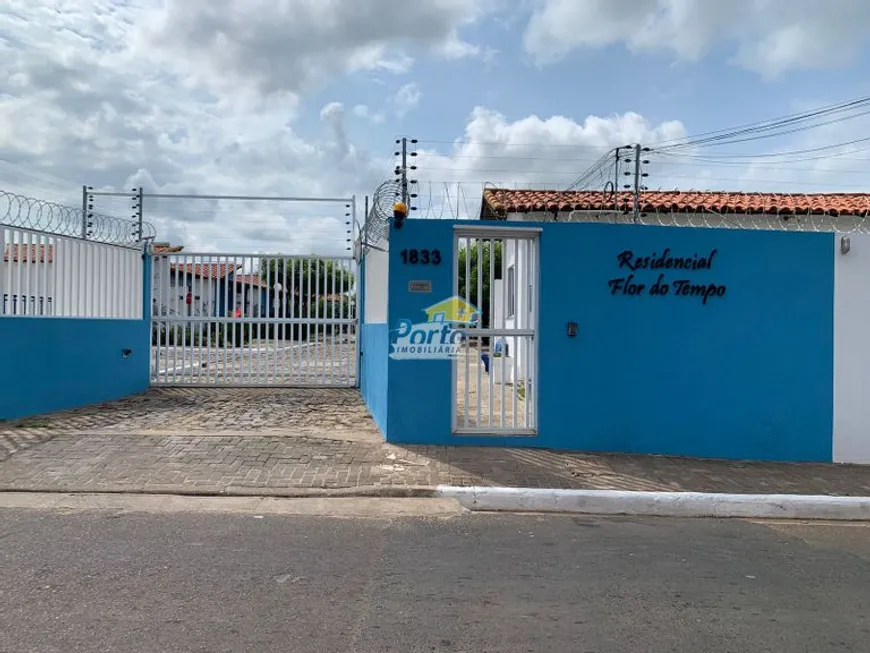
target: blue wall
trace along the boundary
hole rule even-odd
[[[360,361],[360,384],[363,398],[369,410],[382,433],[386,436],[388,431],[387,411],[388,389],[388,374],[389,332],[386,323],[361,324]]]
[[[0,420],[7,420],[108,401],[143,392],[149,388],[150,379],[151,256],[143,256],[143,320],[85,318],[0,317],[0,341],[2,345],[3,363],[0,367]]]
[[[0,419],[11,419],[102,402],[146,391],[149,385],[149,324],[147,320],[130,320],[0,317],[0,342],[4,343],[3,350],[3,363],[0,367]],[[123,349],[132,350],[128,357],[123,356]]]
[[[390,342],[395,340],[393,331],[401,319],[408,319],[417,322],[427,320],[423,309],[453,294],[452,268],[451,261],[453,246],[453,221],[408,219],[401,230],[392,229],[390,233],[388,320],[391,331]],[[389,381],[388,414],[389,440],[402,443],[441,444],[453,444],[460,440],[451,435],[451,361],[421,361],[388,359]],[[440,250],[442,257],[441,265],[415,266],[402,264],[400,253],[405,248]],[[408,293],[408,281],[431,281],[431,293]]]
[[[833,234],[676,228],[628,225],[545,223],[541,237],[539,368],[539,436],[532,438],[460,438],[450,435],[450,363],[446,361],[389,361],[389,440],[397,442],[508,444],[594,451],[665,454],[759,460],[831,461],[833,393]],[[422,319],[421,309],[452,294],[452,265],[426,267],[403,265],[398,254],[404,248],[437,248],[452,253],[453,221],[408,220],[402,230],[391,232],[389,323],[394,328],[399,319]],[[671,287],[668,296],[612,296],[608,282],[632,272],[618,267],[617,256],[627,249],[645,257],[668,249],[673,257],[717,252],[710,270],[664,270]],[[696,283],[725,284],[725,295],[702,302],[700,297],[675,296],[673,281],[686,278]],[[432,295],[407,293],[408,281],[424,278],[432,281]],[[635,279],[650,289],[661,270],[635,270]],[[578,337],[567,337],[566,323],[578,322]]]

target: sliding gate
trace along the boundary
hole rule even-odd
[[[151,332],[151,385],[196,387],[200,386],[353,387],[357,385],[358,326],[356,265],[352,257],[316,257],[171,253],[154,253],[152,271]]]

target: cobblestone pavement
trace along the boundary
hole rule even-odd
[[[396,446],[384,443],[357,391],[334,389],[157,389],[120,401],[0,425],[0,490],[62,491],[241,492],[280,494],[296,489],[410,487],[444,484],[555,488],[870,495],[870,467],[833,465],[744,463],[644,456],[574,454],[546,450],[473,447]]]
[[[66,433],[70,432],[190,434],[252,432],[302,435],[341,432],[380,441],[381,437],[357,390],[324,388],[152,388],[143,394],[113,402],[24,419],[0,426],[0,434],[21,433]]]
[[[332,437],[256,435],[214,436],[172,436],[113,434],[94,435],[67,433],[56,436],[0,462],[0,490],[194,492],[280,494],[299,489],[362,488],[432,486],[440,484],[558,488],[862,495],[870,495],[870,468],[852,466],[737,463],[637,456],[598,456],[562,453],[544,450],[458,447],[401,447],[368,440],[344,440]]]

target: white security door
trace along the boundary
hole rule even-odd
[[[459,326],[465,333],[464,345],[453,365],[453,433],[461,434],[537,435],[537,394],[538,264],[539,229],[461,225],[456,227],[454,251],[454,293],[461,301],[471,305],[478,315],[470,324]]]

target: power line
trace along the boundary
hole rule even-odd
[[[870,97],[864,97],[858,99],[780,118],[768,120],[701,134],[667,142],[658,143],[656,147],[659,151],[696,146],[734,139],[737,136],[763,133],[823,116],[839,113],[870,105]],[[866,110],[856,114],[848,116],[842,116],[834,120],[812,125],[803,126],[796,129],[788,130],[781,133],[792,133],[831,124],[866,115]]]
[[[661,142],[652,147],[633,146],[635,153],[633,160],[621,158],[620,148],[613,149],[592,161],[588,168],[574,178],[568,190],[593,188],[605,191],[611,185],[614,191],[633,187],[636,205],[638,193],[647,187],[641,183],[648,174],[641,168],[650,161],[640,159],[643,151],[666,159],[655,163],[664,167],[680,163],[666,160],[670,158],[706,163],[711,167],[718,163],[736,164],[742,158],[744,165],[759,162],[785,170],[784,163],[849,156],[870,149],[853,147],[870,141],[870,137],[853,139],[817,147],[770,153],[750,154],[710,154],[707,159],[691,150],[763,140],[811,130],[870,115],[870,96],[794,114]],[[441,155],[449,160],[476,159],[495,161],[545,161],[554,165],[588,162],[588,157],[518,156],[488,153],[477,155],[461,153]],[[478,142],[458,140],[451,141],[431,139],[418,142],[459,146],[527,147],[546,148],[599,149],[575,144]],[[427,165],[423,171],[450,170],[456,172],[467,170],[480,174],[510,172],[526,177],[543,176],[554,178],[571,174],[567,172],[530,170],[525,172],[504,168],[485,168]],[[700,174],[693,176],[674,174],[662,171],[662,176],[672,179],[688,179],[720,182],[796,184],[806,185],[807,181],[718,178]],[[620,184],[620,162],[634,164],[634,184]],[[864,188],[858,184],[824,183],[822,186]],[[823,172],[816,168],[806,172]],[[633,176],[630,170],[622,175]]]
[[[419,158],[423,159],[434,156],[453,159],[486,159],[526,161],[571,162],[590,161],[591,157],[575,158],[536,156],[532,157],[505,155],[464,155],[442,154],[431,154],[421,153]],[[595,149],[600,152],[600,148]]]
[[[582,185],[577,183],[576,173],[572,171],[520,170],[509,168],[488,168],[484,169],[470,168],[458,168],[442,167],[428,169],[433,170],[456,172],[475,172],[480,174],[497,173],[511,173],[517,176],[545,176],[572,177],[576,180],[565,190],[571,190]],[[767,168],[774,170],[801,172],[834,173],[869,175],[867,170],[829,168],[796,167],[760,162],[752,165],[756,167]],[[700,169],[707,167],[714,168],[746,168],[747,164],[743,164],[728,162],[712,162],[704,166],[700,166],[696,163],[673,161],[651,161],[650,165],[666,167],[689,167]],[[426,178],[420,181],[428,181]],[[311,217],[322,217],[313,215]]]
[[[826,151],[839,148],[858,143],[870,141],[870,138],[861,138],[834,144],[812,148],[808,148],[800,150],[794,150],[774,153],[720,155],[710,154],[698,155],[674,154],[668,151],[655,153],[664,156],[672,156],[705,158],[713,160],[744,159],[768,159],[780,157],[791,157],[795,155]],[[838,154],[825,154],[827,155],[804,160],[816,160],[833,158],[837,158]],[[843,154],[850,154],[870,150],[870,148],[860,148]]]
[[[807,186],[814,183],[819,186],[866,189],[868,185],[858,183],[820,182],[793,179],[789,180],[758,177],[731,178],[723,177],[709,177],[703,174],[694,175],[666,174],[661,176],[666,179],[684,179],[711,182],[736,182],[744,184],[782,184]],[[510,179],[494,180],[490,178],[463,178],[461,179],[437,180],[421,180],[419,184],[472,184],[498,188],[508,188],[513,185],[515,190],[565,190],[564,182],[537,182],[533,180],[514,178]],[[589,190],[599,191],[602,189],[577,188],[578,191]],[[646,183],[640,190],[649,190]],[[566,175],[572,173],[557,173],[561,175]],[[426,195],[421,191],[420,196]],[[549,186],[553,188],[545,188]]]
[[[421,144],[429,143],[434,144],[463,145],[472,145],[494,147],[523,147],[546,148],[561,148],[582,149],[594,150],[600,152],[603,148],[600,146],[564,143],[546,143],[536,142],[532,143],[491,141],[457,140],[452,141],[446,140],[427,140],[421,139],[417,142]]]

